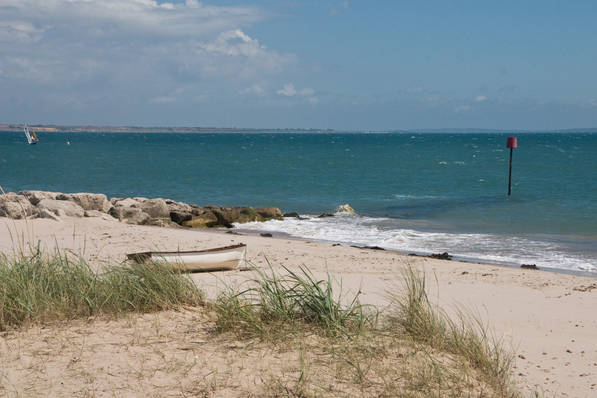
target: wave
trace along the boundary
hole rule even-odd
[[[284,233],[293,237],[351,245],[376,246],[408,253],[429,254],[446,251],[460,259],[482,261],[510,265],[535,264],[539,267],[568,270],[597,272],[597,260],[585,254],[568,249],[562,242],[532,239],[525,237],[493,234],[426,232],[400,226],[401,221],[396,219],[360,216],[337,212],[335,217],[320,218],[312,216],[304,216],[305,219],[286,218],[282,220],[275,220],[235,225],[238,229]]]

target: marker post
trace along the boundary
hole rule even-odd
[[[511,189],[512,171],[512,167],[513,149],[518,147],[517,146],[517,137],[508,137],[507,140],[506,147],[511,149],[510,150],[509,172],[508,191],[508,196],[512,195],[511,194]]]

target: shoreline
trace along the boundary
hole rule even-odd
[[[235,227],[234,229],[223,231],[213,230],[214,233],[231,233],[228,231],[235,231],[245,235],[258,236],[264,232],[272,234],[274,239],[287,239],[307,242],[311,241],[323,243],[328,243],[341,246],[374,250],[371,246],[350,245],[344,242],[330,240],[314,239],[291,235],[287,233],[276,231],[243,229],[242,227]],[[443,259],[438,259],[442,261],[453,261],[465,263],[492,266],[498,266],[510,269],[523,269],[522,265],[517,263],[493,261],[484,259],[450,254],[451,259],[447,260]],[[570,269],[556,268],[542,266],[531,271],[544,271],[552,273],[576,276],[582,277],[597,278],[597,273],[593,271],[574,270]],[[434,258],[435,253],[427,252],[420,252],[396,249],[380,248],[384,251],[401,255],[426,258]]]

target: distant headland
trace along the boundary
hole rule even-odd
[[[42,124],[29,124],[30,128],[37,132],[48,133],[416,133],[424,133],[473,134],[518,133],[597,133],[597,127],[589,128],[545,129],[502,129],[480,128],[449,128],[427,129],[387,129],[375,130],[363,129],[359,130],[308,128],[258,128],[224,127],[152,126],[153,127],[133,126],[91,125],[64,125]],[[6,131],[19,132],[23,130],[24,124],[12,123],[0,123],[0,131]]]
[[[250,132],[263,133],[288,133],[307,132],[311,133],[330,132],[335,131],[331,129],[310,129],[288,128],[271,128],[259,129],[255,128],[219,127],[157,127],[123,126],[63,125],[29,124],[29,127],[39,132],[74,133],[82,132],[87,133],[91,132],[106,133],[195,133],[218,132],[222,133],[239,132],[252,133]],[[23,131],[23,124],[4,124],[0,123],[0,131]]]

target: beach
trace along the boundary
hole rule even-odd
[[[0,218],[0,252],[8,255],[39,246],[43,252],[51,253],[56,250],[80,256],[96,267],[123,262],[127,253],[150,250],[186,250],[203,249],[241,243],[247,244],[247,263],[266,271],[269,265],[280,272],[282,266],[295,271],[305,266],[318,277],[325,278],[327,273],[348,292],[359,292],[362,303],[373,304],[382,309],[388,304],[388,294],[401,289],[402,271],[408,265],[426,274],[429,294],[449,312],[455,313],[459,308],[469,310],[478,315],[515,353],[516,360],[513,377],[522,391],[544,391],[546,396],[564,396],[585,397],[594,396],[597,382],[597,319],[593,316],[597,300],[597,279],[590,277],[483,264],[440,260],[424,257],[415,257],[388,251],[358,248],[322,242],[274,237],[230,234],[225,230],[203,230],[131,225],[108,219],[63,217],[60,221],[46,219],[18,220]],[[194,282],[212,299],[229,286],[241,285],[255,275],[253,270],[190,274]],[[22,332],[11,332],[3,336],[2,351],[6,355],[6,342]],[[161,321],[176,323],[177,313]]]

